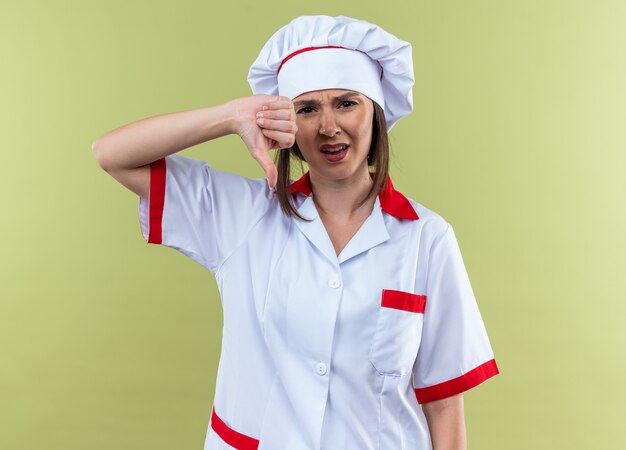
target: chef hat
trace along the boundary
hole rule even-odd
[[[367,96],[384,109],[388,130],[400,119],[412,111],[412,88],[414,81],[411,45],[386,32],[381,28],[368,22],[347,17],[313,16],[303,16],[297,18],[276,32],[265,45],[249,71],[248,80],[254,94],[282,95],[292,99],[303,93],[323,89],[347,89],[357,91]]]

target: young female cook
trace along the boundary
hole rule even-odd
[[[214,401],[204,449],[310,449],[457,450],[466,448],[462,393],[499,373],[451,225],[445,219],[396,190],[388,175],[388,129],[412,111],[413,70],[410,45],[368,22],[343,17],[309,16],[297,18],[270,37],[247,76],[255,95],[212,107],[144,119],[109,132],[94,142],[93,150],[101,167],[140,197],[139,212],[143,234],[148,242],[176,248],[211,271],[219,284],[224,316],[223,340]],[[206,162],[177,155],[180,150],[236,132],[265,172],[267,179],[250,179],[215,169]],[[290,160],[305,160],[309,169],[298,181],[290,182]],[[267,151],[271,148],[279,148],[276,168]]]

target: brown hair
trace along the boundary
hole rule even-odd
[[[372,177],[373,183],[367,195],[359,202],[358,206],[362,206],[368,199],[382,191],[388,176],[389,166],[389,145],[387,131],[387,126],[383,110],[376,102],[372,102],[374,107],[371,143],[367,158],[368,166],[373,167],[374,171]],[[289,179],[291,172],[291,159],[299,161],[302,172],[304,159],[296,142],[291,148],[276,151],[275,160],[278,170],[278,178],[276,186],[276,191],[281,208],[286,215],[303,220],[308,220],[299,215],[293,204],[289,186]]]

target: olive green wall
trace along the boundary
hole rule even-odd
[[[416,76],[415,113],[399,122],[392,132],[394,184],[403,192],[444,216],[454,226],[502,374],[465,395],[470,448],[477,450],[626,449],[623,429],[626,369],[626,239],[625,182],[626,155],[626,3],[622,0],[387,1],[245,2],[110,0],[104,2],[82,1],[3,2],[0,8],[0,235],[4,239],[0,261],[0,448],[10,450],[201,449],[210,413],[220,344],[221,308],[212,274],[173,250],[143,243],[137,216],[137,198],[98,168],[90,149],[93,140],[110,129],[147,116],[211,105],[249,93],[246,72],[268,36],[295,16],[306,14],[348,15],[372,21],[413,44]],[[254,177],[263,175],[236,136],[184,151],[187,156],[205,158],[218,168]]]

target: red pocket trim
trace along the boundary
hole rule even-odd
[[[211,421],[211,427],[220,438],[226,443],[232,447],[239,450],[257,450],[259,445],[259,440],[253,438],[238,432],[226,425],[218,416],[213,407]]]
[[[420,295],[402,291],[383,289],[381,306],[391,308],[417,313],[424,313],[427,297],[424,295]]]

